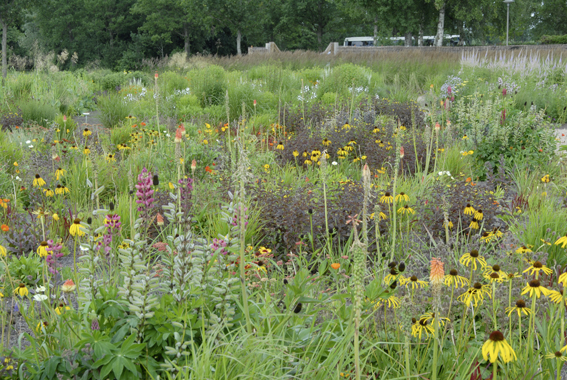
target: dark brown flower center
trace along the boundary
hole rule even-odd
[[[396,269],[397,268],[392,268],[390,269],[390,273],[392,276],[396,276],[398,273]]]
[[[459,275],[458,274],[458,271],[455,269],[451,269],[450,271],[450,275],[455,276]]]
[[[520,299],[521,300],[517,300],[516,305],[517,308],[525,308],[526,306],[525,301]]]
[[[25,288],[26,285],[24,283],[20,283],[19,287],[21,288]]]
[[[390,193],[389,192],[385,192],[384,196],[385,194],[385,197],[390,197]]]
[[[73,223],[76,224],[80,224],[81,220],[77,218],[76,220],[75,218]]]
[[[415,324],[417,322],[415,318],[412,318],[412,324]]]
[[[35,176],[36,179],[39,179],[40,177],[39,173],[38,175],[37,173]]]
[[[482,214],[483,213],[481,209],[478,209],[477,212],[478,213]]]
[[[479,252],[476,250],[471,250],[470,255],[471,257],[476,258],[479,256]]]
[[[539,280],[534,280],[536,279],[529,281],[529,286],[533,288],[537,288],[540,287],[540,283]]]
[[[48,245],[46,241],[43,241],[39,244],[44,247]]]
[[[560,358],[562,357],[562,353],[559,351],[557,351],[554,353],[555,357]]]
[[[421,326],[427,326],[428,322],[428,321],[424,319],[419,319],[421,320],[419,322]]]
[[[536,268],[541,269],[543,266],[541,262],[537,261],[533,263],[533,267]]]
[[[411,276],[410,280],[413,282],[417,282],[418,280],[418,278],[414,275],[415,276]]]
[[[482,289],[482,285],[481,284],[477,282],[477,284],[476,282],[473,286],[474,289],[478,290]]]
[[[503,341],[504,339],[504,338],[503,334],[499,331],[495,331],[490,334],[489,339],[494,342]]]
[[[494,272],[489,276],[493,279],[498,279],[500,277],[498,273]]]
[[[493,271],[497,272],[501,270],[499,269],[501,269],[499,265],[495,265],[492,267]]]

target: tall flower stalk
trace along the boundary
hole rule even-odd
[[[437,258],[431,258],[430,275],[430,283],[432,288],[434,312],[437,317],[432,319],[433,325],[433,358],[431,380],[437,380],[437,366],[439,346],[438,336],[439,334],[439,311],[441,292],[441,288],[444,278],[444,264]]]

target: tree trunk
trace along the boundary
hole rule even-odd
[[[4,83],[5,79],[7,76],[7,26],[8,28],[7,22],[4,18],[0,17],[0,22],[2,26],[2,43],[1,41],[2,49],[2,82]]]
[[[412,38],[412,34],[413,33],[409,32],[405,34],[405,44],[404,42],[405,47],[411,47],[413,44]]]
[[[317,28],[317,33],[318,47],[318,51],[321,51],[322,47],[322,29],[321,25],[318,25]]]
[[[443,44],[444,27],[445,9],[445,4],[444,2],[439,10],[439,17],[437,29],[437,33],[435,39],[435,46],[442,46]]]
[[[242,37],[241,32],[239,29],[237,32],[237,55],[240,56],[242,55],[241,45],[241,41]]]
[[[378,19],[379,18],[375,17],[374,22],[374,29],[373,42],[374,46],[377,46],[378,23]]]
[[[187,23],[184,23],[184,49],[186,56],[186,60],[189,60],[190,52],[190,42],[189,27]]]
[[[423,32],[424,34],[423,25],[423,17],[419,25],[418,45],[420,47],[424,46],[423,45]]]

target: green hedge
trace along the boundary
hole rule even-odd
[[[567,44],[567,35],[555,35],[551,36],[545,35],[541,37],[541,43],[544,44]]]

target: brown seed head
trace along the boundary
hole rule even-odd
[[[526,304],[524,300],[520,299],[516,301],[516,307],[519,308],[525,308],[526,306]]]
[[[418,281],[418,278],[414,275],[410,277],[410,279],[413,283],[414,282]]]
[[[541,269],[543,266],[541,262],[537,261],[533,263],[533,267],[536,268]]]
[[[496,279],[500,278],[499,274],[495,272],[493,272],[490,276],[490,278],[495,279]]]
[[[475,249],[473,249],[472,251],[471,249],[470,255],[471,257],[476,258],[479,256],[479,252]]]
[[[476,282],[473,286],[474,289],[478,290],[482,289],[482,285],[480,283]]]
[[[497,272],[501,270],[499,269],[501,269],[499,265],[496,265],[492,266],[493,271]]]
[[[541,285],[539,280],[534,279],[529,282],[529,286],[533,288],[537,288]]]
[[[455,276],[459,275],[458,274],[458,271],[455,269],[451,269],[450,271],[450,275]]]
[[[489,339],[494,342],[503,341],[504,339],[504,338],[503,334],[499,331],[495,331],[490,334]]]

